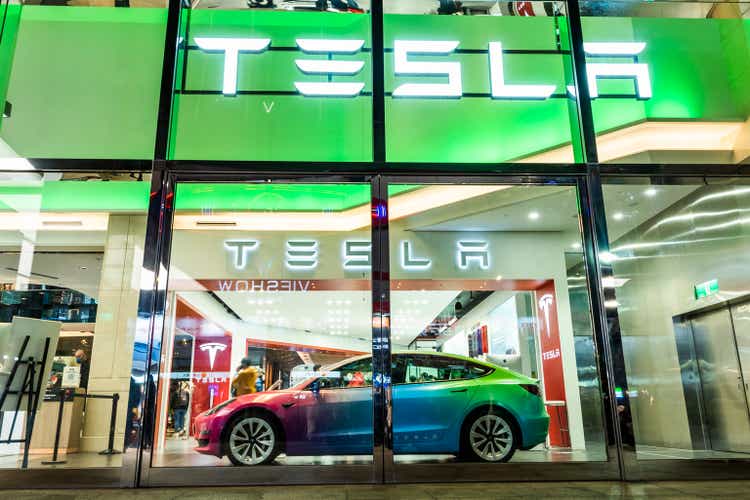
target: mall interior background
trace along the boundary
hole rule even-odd
[[[149,333],[163,350],[149,363],[148,343],[136,343],[139,304],[154,275],[142,272],[148,227],[152,160],[165,161],[170,173],[196,168],[196,161],[267,162],[259,168],[308,174],[304,162],[325,162],[327,171],[391,175],[387,162],[399,162],[402,171],[485,175],[468,183],[388,179],[391,348],[395,351],[439,351],[488,361],[539,380],[551,421],[548,441],[514,456],[511,464],[614,461],[607,396],[629,414],[619,419],[634,436],[637,461],[745,459],[750,451],[750,335],[746,332],[748,187],[738,172],[750,153],[750,27],[746,3],[670,2],[581,2],[579,11],[585,41],[647,42],[642,54],[632,57],[590,55],[587,62],[648,64],[654,96],[644,97],[633,79],[598,79],[599,97],[590,101],[598,155],[603,207],[586,216],[580,185],[569,179],[586,172],[586,150],[580,144],[567,6],[564,2],[383,1],[385,152],[373,146],[374,58],[370,2],[328,2],[326,13],[314,2],[287,0],[271,8],[261,2],[202,0],[183,6],[172,93],[161,95],[169,5],[149,0],[9,3],[3,6],[0,39],[0,94],[6,102],[0,127],[0,320],[10,333],[17,317],[57,323],[33,323],[59,331],[47,393],[40,404],[28,468],[118,468],[124,456],[98,454],[108,446],[112,400],[83,397],[119,395],[114,427],[115,449],[143,447],[153,468],[229,466],[230,461],[196,453],[189,430],[195,416],[230,397],[230,382],[243,358],[250,358],[260,374],[259,391],[287,389],[304,374],[359,354],[372,354],[371,188],[369,183],[338,184],[321,172],[313,182],[246,184],[235,164],[235,182],[179,182],[174,191],[164,325]],[[391,94],[412,76],[395,75],[392,44],[407,28],[425,37],[460,38],[464,94],[456,99],[400,99]],[[336,76],[337,81],[365,81],[361,95],[322,101],[296,93],[295,31],[310,37],[362,37],[363,52],[338,58],[366,61],[359,76]],[[282,50],[240,55],[238,96],[222,96],[221,55],[199,49],[196,35],[247,34],[266,30]],[[556,86],[550,99],[526,101],[492,99],[486,43],[501,35],[510,52],[503,55],[509,80]],[[616,319],[625,371],[603,386],[606,345],[597,342],[596,326],[602,316]],[[64,403],[61,447],[67,463],[49,466],[64,367],[80,367],[79,395]],[[373,455],[278,457],[279,465],[374,464]],[[606,220],[609,250],[593,254],[583,228],[592,218]],[[458,464],[455,456],[402,453],[395,446],[395,464]],[[180,382],[188,382],[187,433],[176,432],[174,395]],[[20,439],[27,413],[3,409],[0,440],[11,431]],[[0,469],[21,468],[23,444],[0,444]],[[316,266],[288,267],[292,241],[305,245]],[[486,244],[487,255],[461,264],[460,241]],[[511,162],[534,182],[493,176]],[[125,435],[142,423],[146,410],[153,410],[153,433]],[[168,132],[167,156],[154,158],[158,127]],[[600,263],[614,273],[592,289],[591,268]],[[259,250],[244,254],[231,241],[259,240]],[[591,291],[602,287],[607,298],[601,310],[592,307]],[[399,427],[399,392],[394,388],[394,427]],[[159,110],[168,109],[167,124],[156,121]],[[153,391],[153,408],[146,408],[146,391]],[[566,163],[572,177],[558,177]],[[203,172],[229,168],[214,163]]]

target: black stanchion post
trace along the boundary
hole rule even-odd
[[[110,418],[110,426],[109,435],[108,448],[104,450],[99,453],[101,455],[108,455],[119,454],[123,452],[114,449],[114,442],[116,422],[117,414],[117,410],[119,399],[119,394],[115,393],[112,396],[112,406]]]
[[[58,460],[59,443],[61,431],[61,427],[64,408],[65,399],[66,391],[62,389],[59,394],[60,399],[57,420],[55,438],[54,443],[53,456],[52,460],[48,461],[42,461],[41,463],[44,465],[49,465],[62,464],[66,463],[66,460]]]

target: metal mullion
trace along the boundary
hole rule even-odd
[[[375,174],[390,175],[514,175],[572,175],[585,173],[585,167],[580,164],[543,164],[521,163],[418,163],[400,162],[392,163],[376,162],[266,161],[218,161],[196,160],[170,160],[168,164],[169,168],[181,172],[202,172],[235,173],[239,175],[248,172],[284,175],[309,175],[313,172],[320,175],[326,174],[335,175],[348,174],[371,175]]]
[[[615,387],[620,387],[627,395],[627,384],[624,355],[617,309],[605,305],[614,301],[614,288],[603,288],[604,280],[613,278],[612,264],[601,260],[601,254],[609,254],[609,241],[597,148],[595,127],[587,78],[585,53],[579,2],[575,0],[567,0],[567,14],[578,114],[584,157],[587,168],[585,184],[579,186],[585,250],[587,279],[592,310],[595,336],[600,376],[602,381],[608,440],[608,456],[613,452],[617,455],[621,480],[627,478],[628,463],[635,459],[633,428],[629,400],[625,398],[621,407],[616,398]]]
[[[169,0],[168,7],[163,56],[155,141],[154,150],[154,161],[157,162],[166,160],[169,152],[169,145],[175,81],[176,76],[177,60],[179,52],[182,0]]]
[[[385,91],[384,60],[385,56],[384,45],[384,23],[383,0],[372,0],[370,9],[371,37],[372,91],[372,107],[373,161],[379,164],[385,163],[386,159],[385,105]]]
[[[579,125],[579,131],[582,140],[584,160],[587,164],[594,164],[598,162],[598,157],[592,107],[587,81],[585,53],[583,45],[583,37],[579,4],[578,0],[566,0],[567,7],[566,18],[568,25],[568,33],[571,53],[572,65]]]
[[[155,391],[147,381],[157,381],[160,350],[160,343],[155,342],[156,332],[161,332],[166,304],[166,273],[168,269],[169,251],[171,239],[171,227],[173,188],[166,170],[155,170],[152,174],[149,206],[147,217],[143,264],[140,273],[141,280],[131,370],[131,384],[127,415],[138,415],[134,419],[126,418],[123,461],[121,476],[121,486],[137,486],[146,483],[150,464],[150,449],[144,445],[152,435],[153,416],[156,404]],[[146,365],[140,368],[144,361],[138,354],[137,346],[146,347]],[[135,402],[134,407],[130,406],[131,401]]]
[[[156,407],[156,391],[150,382],[157,383],[161,343],[156,341],[157,332],[162,333],[166,303],[166,276],[159,277],[167,272],[171,237],[171,226],[173,187],[165,168],[168,153],[176,66],[177,61],[182,0],[169,0],[166,25],[152,169],[152,179],[146,229],[137,322],[131,370],[131,384],[127,415],[135,411],[137,417],[133,419],[127,418],[121,479],[121,486],[138,486],[148,483],[151,456],[149,443],[153,445],[153,423]],[[138,359],[136,345],[146,345],[146,365],[142,374],[136,371],[142,360]],[[142,395],[133,409],[129,402],[134,399],[136,394]],[[134,382],[143,377],[142,383]]]
[[[621,380],[624,376],[624,360],[616,308],[608,309],[605,305],[608,295],[603,286],[604,276],[612,277],[611,265],[604,269],[599,261],[600,252],[608,251],[608,241],[605,227],[603,232],[601,219],[605,218],[600,179],[587,177],[579,182],[578,190],[586,272],[592,318],[592,324],[603,407],[603,413],[607,442],[608,461],[616,457],[621,478],[625,479],[625,467],[623,453],[623,442],[625,438],[622,433],[622,427],[632,429],[632,422],[625,422],[626,416],[618,413],[615,387],[621,384]],[[610,311],[614,316],[610,317]]]
[[[390,283],[387,185],[381,176],[374,177],[371,184],[372,234],[372,337],[373,363],[373,396],[374,426],[373,431],[375,478],[376,482],[391,482],[393,462],[391,368],[390,317]]]

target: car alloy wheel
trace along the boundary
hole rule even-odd
[[[276,436],[273,428],[267,420],[257,417],[247,417],[240,420],[232,427],[229,438],[228,450],[234,459],[233,462],[240,463],[246,465],[255,465],[264,463],[270,460],[276,446]]]
[[[514,449],[514,438],[512,429],[510,425],[501,415],[493,414],[485,414],[476,419],[471,426],[469,432],[469,443],[474,454],[479,458],[485,461],[494,462],[502,461],[511,454]]]

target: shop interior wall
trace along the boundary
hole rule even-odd
[[[632,258],[620,258],[614,262],[615,277],[631,279],[628,283],[616,290],[634,426],[637,444],[692,449],[680,364],[678,356],[672,317],[706,305],[749,293],[746,280],[750,259],[746,230],[736,224],[730,224],[710,232],[710,238],[681,245],[662,247],[655,251],[636,251]],[[680,214],[695,196],[689,196],[611,244],[614,249],[630,243],[639,243],[649,236],[646,232],[653,222]],[[718,278],[720,289],[718,294],[701,299],[694,298],[693,285]],[[737,209],[736,200],[731,198],[712,204],[711,209],[718,212]],[[666,242],[668,234],[662,234]]]

